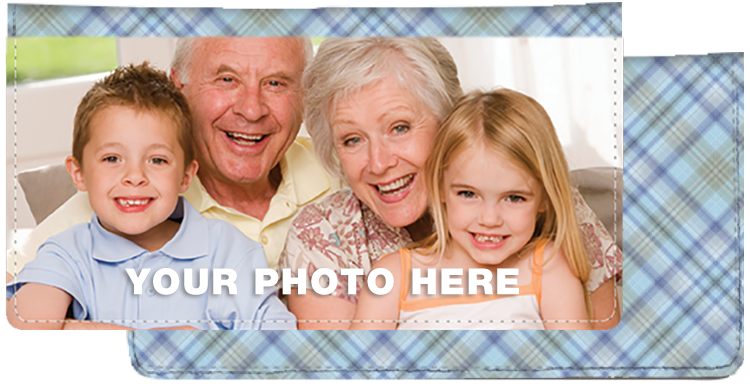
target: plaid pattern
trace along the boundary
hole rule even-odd
[[[735,371],[743,361],[743,282],[744,228],[743,224],[744,126],[744,57],[741,53],[703,56],[663,58],[628,58],[625,62],[625,102],[624,245],[626,286],[623,322],[640,337],[624,344],[638,362],[653,360],[654,367],[682,367],[677,376],[706,376],[719,377]]]
[[[265,332],[128,332],[128,339],[133,367],[144,376],[164,378],[537,378],[570,377],[721,377],[734,373],[743,361],[743,199],[744,61],[742,54],[660,59],[642,58],[625,60],[625,93],[624,312],[620,325],[613,330],[593,332],[544,332],[522,331],[323,332],[309,331]],[[621,36],[621,9],[619,4],[538,8],[436,9],[341,9],[254,11],[207,9],[145,9],[9,5],[9,36],[69,36],[284,35],[489,36]]]
[[[577,377],[722,377],[734,373],[743,362],[743,290],[744,58],[741,53],[705,56],[664,58],[629,58],[625,60],[624,275],[624,312],[621,323],[613,330],[596,332],[534,331],[313,332],[202,333],[198,332],[129,332],[132,363],[142,375],[165,378],[542,378]]]
[[[352,8],[325,8],[310,10],[243,10],[212,8],[129,8],[9,4],[8,17],[8,36],[162,36],[332,36],[596,36],[621,36],[621,7],[619,3],[576,6],[487,8]]]

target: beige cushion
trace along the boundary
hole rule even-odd
[[[23,190],[27,202],[37,225],[77,192],[70,176],[63,165],[51,165],[20,172],[18,175],[18,180]]]
[[[615,216],[614,194],[615,178],[617,181],[617,232],[616,241],[618,248],[622,249],[622,168],[598,167],[575,170],[571,172],[571,176],[574,182],[578,187],[584,199],[604,225],[612,236],[614,232]]]

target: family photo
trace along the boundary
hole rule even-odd
[[[18,73],[6,74],[9,84],[17,80],[17,115],[18,188],[14,188],[14,169],[8,165],[7,211],[15,209],[11,196],[18,195],[18,218],[7,218],[6,281],[6,314],[13,327],[24,329],[527,329],[609,329],[618,324],[622,311],[622,184],[621,41],[608,38],[349,38],[245,37],[241,38],[113,38],[114,51],[104,68],[61,78],[18,81]],[[24,66],[23,50],[18,47],[18,69]],[[55,105],[49,113],[39,113],[39,105]]]

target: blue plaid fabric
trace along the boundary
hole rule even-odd
[[[621,323],[613,330],[592,332],[556,331],[484,331],[278,332],[233,333],[205,332],[132,332],[128,334],[133,365],[142,375],[164,378],[545,378],[574,377],[722,377],[734,373],[743,362],[743,290],[744,58],[741,53],[704,56],[663,58],[629,58],[625,60],[624,207],[624,311]]]
[[[310,10],[244,10],[212,8],[129,8],[9,4],[8,17],[8,36],[247,36],[450,36],[621,36],[621,7],[619,2],[578,6],[488,8],[325,8]]]
[[[614,330],[593,332],[557,331],[405,331],[167,332],[127,332],[132,364],[144,376],[163,378],[286,378],[536,378],[587,377],[721,377],[734,373],[743,361],[743,204],[744,57],[740,54],[693,57],[627,59],[625,65],[624,308],[623,320]],[[619,4],[525,8],[439,9],[339,9],[256,11],[208,9],[146,9],[9,5],[8,36],[163,36],[234,35],[539,36],[621,36],[621,8]]]
[[[626,286],[623,323],[639,337],[627,342],[627,349],[640,351],[628,357],[644,362],[652,359],[654,368],[679,367],[674,376],[723,376],[736,370],[743,361],[743,282],[744,228],[743,224],[744,126],[744,57],[741,53],[688,57],[656,58],[628,58],[625,62],[625,104],[624,243]]]
[[[394,331],[368,332],[279,332],[273,333],[129,332],[132,363],[142,375],[165,378],[545,378],[574,377],[722,377],[734,373],[743,362],[743,290],[744,58],[741,53],[705,56],[665,58],[629,58],[625,60],[624,199],[624,311],[620,325],[609,331],[411,332]]]

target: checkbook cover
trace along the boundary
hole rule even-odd
[[[536,378],[581,377],[720,377],[734,373],[743,362],[743,197],[744,59],[740,53],[707,56],[664,58],[636,58],[625,60],[624,129],[624,312],[619,326],[607,331],[508,331],[206,332],[127,332],[133,367],[144,376],[163,378]],[[249,10],[112,8],[9,5],[9,36],[157,36],[246,35],[525,36],[621,36],[621,8],[619,4],[522,8]]]

